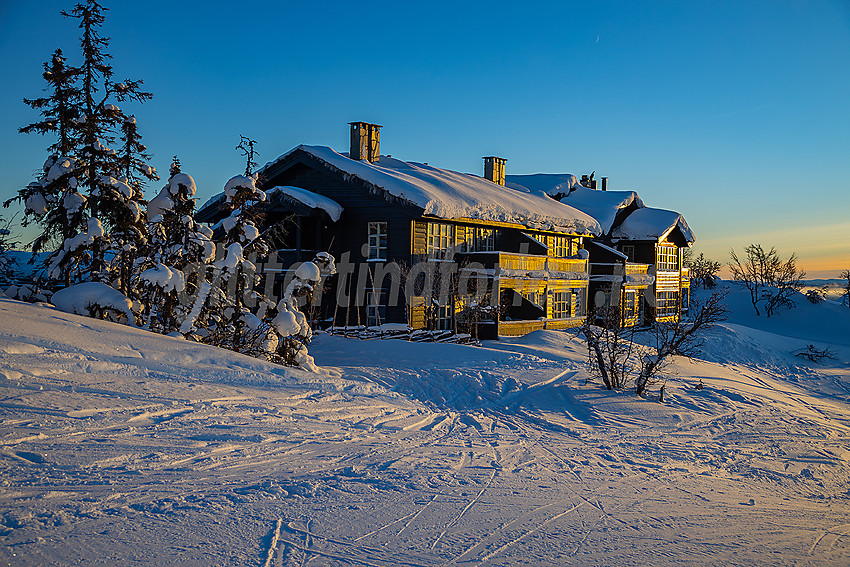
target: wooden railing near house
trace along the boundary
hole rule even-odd
[[[643,275],[647,274],[650,267],[650,264],[644,264],[627,262],[625,266],[625,271],[626,275]]]
[[[675,291],[680,289],[680,281],[681,279],[679,271],[658,271],[655,275],[655,286],[656,292],[661,291]]]
[[[587,260],[579,258],[557,258],[545,256],[517,254],[509,253],[498,253],[498,264],[501,269],[506,270],[514,270],[527,271],[531,272],[548,270],[556,272],[568,272],[579,273],[587,271]]]

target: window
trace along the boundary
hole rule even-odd
[[[638,312],[637,293],[633,290],[627,290],[624,295],[623,308],[623,318],[624,322],[628,323],[637,319]]]
[[[466,226],[455,226],[456,236],[456,251],[463,253],[466,252],[471,252],[475,251],[475,228]]]
[[[570,256],[570,239],[565,236],[550,236],[552,235],[546,237],[546,241],[548,248],[548,256],[563,258]]]
[[[368,222],[368,254],[367,259],[372,260],[387,260],[387,222]]]
[[[627,256],[627,261],[631,262],[635,262],[635,247],[632,245],[622,245],[621,248],[621,252]]]
[[[656,293],[656,318],[668,317],[677,315],[679,311],[679,291],[665,291]]]
[[[522,294],[528,301],[538,306],[538,307],[542,307],[542,303],[543,299],[542,294],[535,291],[530,291]]]
[[[678,248],[675,246],[657,245],[656,258],[657,270],[662,271],[679,271],[679,257]]]
[[[573,294],[570,292],[553,292],[552,317],[555,319],[563,319],[572,317],[572,311],[574,303]]]
[[[427,232],[427,253],[430,258],[439,259],[450,259],[454,242],[454,226],[443,223],[428,223]]]
[[[495,244],[496,230],[489,228],[482,228],[480,227],[476,229],[476,236],[475,251],[495,251]]]
[[[435,325],[437,330],[451,330],[453,327],[452,321],[453,317],[453,310],[451,305],[436,305],[435,308],[436,315],[435,320]]]
[[[572,304],[571,302],[572,316],[577,317],[586,315],[586,303],[585,299],[587,290],[586,288],[571,289],[571,296]]]

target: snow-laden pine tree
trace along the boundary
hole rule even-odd
[[[11,252],[14,247],[17,246],[17,242],[12,238],[10,227],[12,221],[7,221],[2,217],[0,217],[0,286],[5,287],[12,283],[16,261]]]
[[[146,162],[151,158],[141,140],[134,116],[125,116],[121,125],[120,148],[117,159],[121,169],[107,179],[111,187],[117,187],[122,190],[120,202],[116,203],[114,218],[110,233],[110,246],[109,263],[112,282],[124,295],[138,297],[138,291],[132,289],[133,267],[140,251],[144,249],[147,239],[146,217],[144,210],[147,204],[144,197],[143,188],[145,180],[159,180],[155,170]]]
[[[84,263],[83,255],[70,247],[63,253],[63,243],[69,243],[80,234],[88,232],[88,217],[86,213],[86,198],[79,192],[80,181],[83,177],[82,164],[78,156],[80,148],[79,118],[80,114],[80,91],[77,84],[81,69],[68,65],[62,51],[57,49],[49,61],[44,63],[45,97],[24,99],[24,103],[39,112],[41,119],[18,129],[22,133],[34,133],[56,136],[48,148],[49,156],[43,165],[35,181],[19,191],[17,197],[5,202],[6,207],[14,200],[23,202],[25,210],[21,225],[26,226],[35,223],[41,226],[41,232],[32,243],[34,254],[56,245],[60,249],[47,260],[52,267],[51,278],[69,285],[74,277],[75,268]]]
[[[215,264],[219,290],[217,297],[220,302],[217,317],[210,329],[213,342],[241,352],[247,350],[258,350],[257,342],[265,342],[264,332],[257,329],[255,318],[250,309],[264,300],[254,291],[256,268],[249,258],[249,254],[264,254],[268,252],[268,245],[261,237],[255,222],[253,205],[266,199],[265,193],[257,187],[257,174],[252,172],[256,167],[254,141],[242,135],[238,148],[246,158],[245,173],[231,178],[224,186],[225,202],[231,214],[220,223],[224,234],[224,254]]]
[[[155,170],[144,162],[148,159],[132,118],[126,116],[116,104],[128,101],[143,102],[151,98],[151,94],[141,90],[142,81],[112,82],[113,71],[107,50],[109,39],[101,35],[105,9],[95,0],[86,0],[62,15],[79,21],[82,62],[80,66],[69,66],[59,49],[43,68],[49,97],[25,99],[25,103],[40,112],[42,119],[19,130],[24,133],[54,134],[57,140],[49,147],[50,154],[36,180],[20,191],[17,198],[25,205],[24,225],[34,221],[41,225],[42,232],[33,243],[34,253],[52,245],[59,248],[48,259],[48,277],[68,285],[76,281],[104,278],[128,293],[126,280],[133,253],[143,240],[143,226],[141,182],[145,179],[157,179]],[[122,153],[110,147],[121,137]]]
[[[143,198],[141,191],[140,179],[158,180],[155,170],[144,161],[148,158],[134,122],[115,104],[131,101],[141,103],[152,98],[152,94],[141,90],[142,80],[113,81],[113,68],[109,62],[112,57],[107,51],[110,39],[101,35],[106,9],[95,0],[78,3],[70,12],[62,11],[64,16],[78,20],[81,32],[80,43],[83,59],[77,75],[79,92],[78,105],[80,115],[77,126],[83,177],[79,180],[87,192],[87,206],[90,218],[101,223],[109,237],[92,242],[92,276],[97,279],[111,279],[118,289],[127,290],[127,283],[120,280],[129,274],[127,263],[132,261],[132,252],[140,246]],[[111,147],[120,135],[125,150],[121,154]],[[113,261],[110,275],[107,264],[107,254],[110,248]]]
[[[179,159],[175,156],[171,166],[169,180],[157,196],[148,203],[147,215],[148,223],[147,231],[148,241],[145,252],[137,261],[138,287],[143,306],[146,327],[167,334],[178,330],[187,318],[191,305],[183,305],[180,300],[182,294],[196,296],[207,279],[208,264],[214,259],[215,247],[211,240],[212,230],[194,222],[196,184],[191,176],[181,172]]]

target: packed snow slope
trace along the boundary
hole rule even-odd
[[[572,331],[543,331],[478,347],[385,340],[363,341],[320,335],[310,347],[323,371],[320,375],[276,366],[222,350],[10,300],[0,300],[0,559],[9,565],[355,565],[359,566],[596,565],[850,565],[850,348],[846,335],[838,335],[850,314],[825,304],[804,306],[753,326],[737,289],[728,300],[735,310],[731,322],[713,330],[700,360],[675,360],[669,370],[665,403],[659,403],[657,386],[647,400],[626,392],[607,392],[587,377],[584,345]],[[836,358],[818,366],[794,356],[794,350],[823,337]]]

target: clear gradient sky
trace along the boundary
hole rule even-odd
[[[508,173],[591,173],[609,177],[609,189],[637,190],[648,205],[681,211],[697,235],[696,251],[726,263],[729,249],[754,242],[777,247],[784,257],[795,251],[810,277],[834,277],[850,264],[850,0],[822,0],[470,2],[343,1],[205,2],[104,0],[116,79],[141,78],[156,97],[144,105],[123,108],[135,114],[156,168],[166,176],[172,154],[179,154],[184,171],[196,177],[201,201],[220,191],[227,179],[245,166],[235,147],[241,133],[257,140],[261,165],[303,142],[348,150],[348,121],[361,120],[383,124],[381,151],[402,159],[481,174],[483,155],[508,157]],[[49,139],[16,131],[37,117],[20,99],[41,95],[41,64],[60,46],[74,65],[79,61],[76,23],[58,15],[74,1],[0,0],[0,197],[6,199],[31,180],[45,158]],[[146,187],[149,199],[159,190],[159,183]]]

